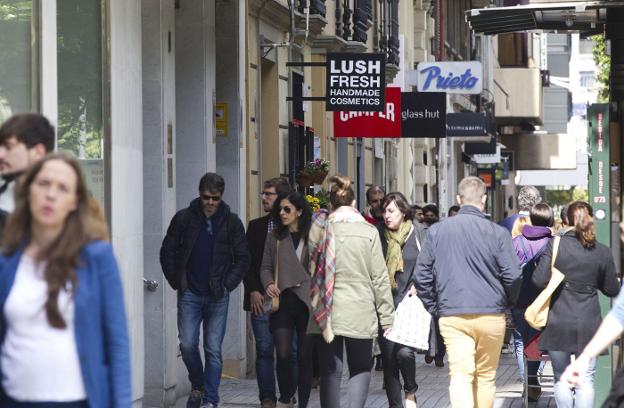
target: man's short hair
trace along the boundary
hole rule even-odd
[[[366,195],[367,203],[370,203],[371,199],[371,195],[377,193],[381,193],[385,195],[385,191],[382,187],[378,186],[373,186],[368,189],[367,188]]]
[[[48,120],[43,116],[37,113],[20,113],[11,117],[0,126],[0,145],[6,145],[11,138],[15,137],[19,143],[23,143],[26,147],[31,148],[38,144],[42,144],[48,153],[54,150],[55,138],[54,129]]]
[[[536,187],[532,186],[523,186],[520,190],[518,196],[518,207],[520,211],[529,211],[536,204],[541,202],[541,195],[539,191]]]
[[[288,194],[293,191],[293,190],[287,179],[283,177],[276,177],[266,180],[263,184],[263,188],[274,188],[278,196],[284,195]]]
[[[200,180],[199,185],[199,189],[200,193],[206,191],[213,192],[217,192],[223,195],[225,187],[225,183],[223,177],[215,173],[206,173]]]
[[[482,198],[486,193],[486,186],[484,182],[479,178],[474,176],[470,176],[461,180],[458,186],[458,193],[460,200],[462,204],[480,204]]]
[[[425,205],[422,209],[424,215],[425,214],[428,212],[432,212],[436,215],[435,216],[439,218],[439,208],[434,204],[427,204],[429,205]]]

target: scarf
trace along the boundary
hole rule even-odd
[[[343,206],[332,214],[323,209],[314,213],[308,241],[308,247],[310,259],[309,271],[312,276],[311,283],[311,303],[313,319],[319,327],[326,342],[330,343],[335,339],[331,324],[331,317],[336,270],[336,262],[334,233],[332,224],[339,222],[366,222],[362,216],[352,207]]]
[[[397,284],[395,276],[397,272],[403,272],[404,268],[404,263],[402,255],[402,248],[409,235],[412,228],[412,221],[408,220],[402,222],[398,230],[394,231],[386,228],[384,234],[388,245],[386,258],[386,262],[390,283],[393,289],[397,288]]]

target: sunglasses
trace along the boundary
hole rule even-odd
[[[201,198],[202,200],[207,202],[208,201],[218,202],[221,200],[221,196],[205,195],[201,195]]]
[[[283,211],[287,214],[290,214],[293,210],[292,208],[288,206],[283,206],[285,207],[279,207],[280,211],[284,210]]]

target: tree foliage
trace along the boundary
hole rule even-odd
[[[611,67],[611,57],[606,52],[606,40],[604,35],[594,35],[591,39],[595,41],[595,45],[593,49],[593,54],[595,62],[598,68],[597,80],[601,86],[598,97],[598,102],[603,103],[608,103],[610,94],[609,85],[609,75]]]

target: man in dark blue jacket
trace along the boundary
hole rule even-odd
[[[160,259],[164,274],[173,289],[178,291],[178,327],[180,344],[183,360],[188,370],[192,391],[187,404],[187,408],[216,407],[219,401],[218,390],[223,366],[221,351],[226,328],[229,294],[239,285],[249,266],[250,258],[243,224],[238,217],[222,199],[225,183],[222,177],[214,173],[207,173],[201,179],[199,185],[199,197],[193,200],[188,207],[176,213],[171,222],[161,247]],[[199,329],[203,322],[205,370],[199,353]]]
[[[495,397],[495,378],[505,331],[505,309],[517,299],[521,283],[521,273],[509,234],[505,229],[488,220],[483,213],[486,201],[486,187],[482,180],[476,177],[467,177],[460,182],[458,200],[461,207],[458,215],[431,226],[417,261],[415,280],[418,295],[429,312],[439,318],[439,327],[447,348],[451,376],[450,391],[451,404],[455,408],[485,407],[492,408]]]

